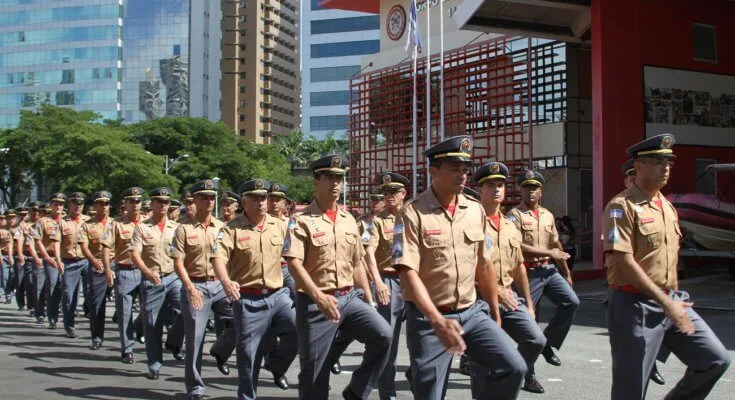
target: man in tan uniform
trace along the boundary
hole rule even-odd
[[[498,280],[499,304],[503,330],[518,343],[518,351],[524,359],[528,369],[522,389],[534,393],[544,393],[544,389],[534,374],[534,365],[546,343],[546,339],[534,318],[534,309],[521,248],[521,234],[512,222],[502,214],[500,208],[506,197],[505,192],[509,171],[503,163],[491,162],[480,166],[474,175],[474,181],[481,193],[481,202],[486,213],[488,229],[491,241],[498,250],[493,260],[493,264]],[[474,398],[481,394],[487,372],[481,368],[474,372],[472,379]]]
[[[104,340],[106,306],[107,298],[106,294],[108,287],[114,287],[114,274],[112,270],[107,268],[103,262],[105,243],[107,243],[107,248],[112,247],[112,221],[109,217],[111,196],[110,191],[98,191],[92,195],[93,206],[95,210],[95,216],[88,220],[83,224],[79,240],[82,251],[88,261],[90,266],[86,275],[86,279],[90,325],[90,330],[92,341],[90,350],[98,350]]]
[[[242,195],[243,213],[224,227],[213,260],[215,271],[222,282],[228,297],[233,303],[237,349],[237,361],[239,381],[237,399],[256,399],[256,395],[259,369],[262,357],[276,336],[280,337],[278,351],[270,356],[269,367],[274,377],[274,383],[284,390],[289,389],[285,374],[297,353],[295,313],[288,289],[283,286],[283,277],[280,265],[281,254],[286,227],[286,222],[267,214],[267,193],[271,186],[270,182],[260,179],[255,179],[243,183],[238,190]]]
[[[55,238],[60,241],[60,249],[61,261],[64,265],[62,279],[62,305],[65,334],[66,338],[76,338],[75,323],[75,318],[80,284],[89,264],[82,251],[80,244],[80,236],[83,224],[90,218],[82,214],[85,199],[85,195],[80,192],[75,192],[68,195],[69,205],[69,212],[60,222],[61,235]]]
[[[168,210],[168,219],[170,220],[178,223],[179,218],[181,210],[181,202],[175,199],[171,199],[171,201]]]
[[[27,315],[30,317],[36,317],[37,322],[39,317],[45,317],[46,289],[46,282],[43,262],[36,249],[36,224],[45,213],[45,203],[33,202],[29,206],[30,213],[29,216],[29,224],[26,231],[24,250],[27,259],[26,263],[31,263],[32,300],[32,307]],[[37,310],[40,310],[41,314],[37,315]]]
[[[693,309],[688,292],[679,290],[677,271],[679,244],[681,233],[675,208],[659,191],[668,183],[673,163],[674,135],[662,134],[645,140],[627,149],[628,154],[633,158],[636,177],[634,185],[615,196],[607,205],[602,216],[609,286],[607,300],[607,318],[613,362],[613,380],[611,394],[613,400],[644,399],[652,366],[662,345],[673,352],[687,367],[685,375],[667,395],[666,399],[704,399],[729,366],[731,359],[726,349],[707,324]]]
[[[572,279],[571,272],[566,264],[569,254],[565,253],[559,239],[553,214],[539,204],[542,196],[542,187],[545,181],[540,172],[528,170],[517,177],[517,182],[521,189],[521,202],[508,213],[508,217],[522,234],[521,246],[535,309],[537,310],[541,296],[545,295],[557,307],[544,332],[547,342],[542,354],[547,362],[555,366],[561,365],[561,361],[553,349],[560,349],[571,327],[574,316],[579,305],[579,300],[572,288]],[[550,262],[556,262],[556,266]]]
[[[425,400],[439,400],[445,396],[448,377],[453,356],[462,354],[466,351],[471,360],[491,372],[485,377],[486,386],[477,399],[513,399],[517,397],[527,368],[523,359],[508,338],[500,331],[497,280],[491,261],[491,253],[496,251],[486,224],[486,215],[480,203],[464,195],[463,190],[471,164],[472,139],[468,136],[457,136],[438,143],[423,153],[428,158],[431,186],[405,206],[394,228],[392,255],[394,268],[399,270],[403,299],[406,303],[407,343],[411,361],[411,381],[414,398]],[[483,296],[490,303],[477,299],[476,281]]]
[[[12,286],[11,281],[13,278],[12,270],[14,265],[14,245],[13,234],[10,229],[13,221],[16,217],[16,210],[10,209],[4,213],[2,220],[2,226],[0,226],[0,247],[2,250],[2,258],[0,266],[0,287],[3,291],[6,305],[12,303]]]
[[[237,217],[237,212],[240,206],[240,202],[241,200],[240,196],[233,192],[228,191],[223,193],[220,201],[221,203],[221,218],[222,222],[226,223],[233,220]]]
[[[34,298],[32,282],[33,267],[32,258],[26,249],[26,245],[28,238],[28,229],[34,226],[30,221],[29,207],[19,207],[20,220],[17,231],[14,235],[14,253],[17,259],[16,288],[16,301],[20,312],[27,308],[33,311]]]
[[[174,267],[182,283],[181,298],[186,345],[185,360],[185,385],[188,399],[203,399],[205,387],[201,375],[201,353],[209,314],[213,311],[226,321],[226,327],[210,350],[210,354],[217,360],[219,370],[225,375],[229,374],[228,360],[234,349],[234,333],[232,308],[220,282],[216,276],[211,261],[223,223],[212,215],[217,193],[212,180],[207,179],[196,183],[189,189],[193,196],[196,211],[192,218],[179,225],[174,235]]]
[[[184,210],[184,214],[180,216],[179,220],[177,222],[180,224],[182,224],[193,218],[196,212],[196,206],[194,203],[194,199],[190,191],[186,190],[181,196],[181,200],[184,205],[185,209]]]
[[[140,271],[143,279],[140,290],[141,300],[141,311],[143,316],[148,370],[148,379],[154,380],[158,379],[163,360],[162,350],[163,346],[162,339],[164,321],[169,321],[168,315],[173,314],[167,336],[165,347],[172,352],[174,359],[184,360],[181,350],[184,338],[180,296],[181,282],[178,276],[174,273],[173,248],[174,233],[178,225],[175,221],[168,220],[167,213],[172,190],[164,187],[152,190],[149,194],[151,201],[151,217],[141,222],[135,227],[132,239],[132,261]]]
[[[299,382],[299,399],[324,399],[328,397],[329,370],[345,347],[332,345],[338,330],[366,345],[362,364],[353,372],[351,381],[341,394],[346,399],[367,399],[387,361],[392,336],[389,324],[369,305],[372,301],[366,274],[362,268],[364,253],[356,222],[351,214],[338,208],[337,201],[340,195],[348,161],[340,155],[331,155],[313,161],[310,166],[314,175],[315,199],[302,213],[292,217],[289,223],[282,255],[286,258],[298,292],[296,303],[296,319],[298,332],[300,365]],[[350,343],[344,340],[343,345]]]
[[[50,204],[51,210],[46,217],[41,218],[36,224],[36,228],[34,231],[34,239],[36,243],[36,249],[40,257],[43,261],[45,274],[46,298],[47,314],[49,325],[49,329],[55,329],[57,324],[61,297],[61,282],[60,275],[63,274],[63,263],[61,262],[59,241],[58,239],[61,233],[59,227],[61,220],[61,212],[67,196],[63,193],[55,193],[51,195]],[[42,314],[37,308],[36,313],[37,323],[41,324],[44,320],[38,316]]]
[[[114,255],[116,280],[115,301],[118,329],[121,342],[121,362],[131,365],[134,361],[133,350],[135,341],[134,332],[136,325],[133,321],[133,304],[134,298],[138,293],[141,280],[140,271],[132,264],[131,241],[135,227],[141,220],[140,214],[141,200],[144,190],[139,187],[131,187],[122,192],[125,215],[114,221],[112,228],[112,240],[108,242],[103,242],[103,261],[106,269],[111,269],[111,261]]]

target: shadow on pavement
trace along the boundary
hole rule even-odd
[[[65,352],[57,352],[34,352],[36,353],[24,352],[11,353],[8,355],[18,357],[24,359],[30,359],[38,361],[43,361],[49,359],[57,359],[80,360],[87,362],[111,362],[118,361],[120,357],[108,356],[87,352],[83,353]]]
[[[142,388],[119,387],[113,386],[99,386],[97,387],[90,387],[75,389],[63,387],[49,388],[47,391],[54,392],[63,397],[106,400],[113,396],[118,399],[173,399],[182,398],[183,394],[162,393],[158,391]]]
[[[26,370],[42,374],[69,379],[80,380],[87,380],[94,379],[94,376],[136,377],[140,377],[146,375],[142,373],[123,370],[108,367],[102,368],[83,367],[79,366],[71,367],[51,367],[35,366],[25,368]],[[81,375],[81,377],[75,377],[70,375]]]

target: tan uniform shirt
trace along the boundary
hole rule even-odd
[[[462,194],[457,195],[454,217],[444,209],[434,194],[431,188],[418,196],[405,206],[394,227],[393,248],[393,265],[416,271],[426,288],[433,303],[438,307],[461,309],[468,307],[476,301],[475,278],[477,265],[491,263],[490,252],[492,247],[485,222],[486,216],[480,203]],[[403,301],[414,301],[414,296],[406,284],[402,286]]]
[[[96,259],[102,259],[103,247],[112,248],[114,242],[112,233],[114,221],[108,217],[104,223],[99,221],[97,218],[92,218],[88,220],[82,225],[81,232],[79,236],[79,244],[85,244],[89,250]]]
[[[602,231],[605,236],[603,243],[604,251],[618,251],[631,254],[645,272],[658,287],[664,289],[677,289],[677,272],[679,242],[682,235],[680,230],[677,212],[671,203],[659,194],[663,207],[663,211],[645,196],[635,185],[618,194],[608,203],[602,217]],[[610,284],[621,286],[630,285],[631,281],[624,276],[624,272],[616,267],[608,256],[608,280]]]
[[[61,220],[55,220],[50,217],[42,217],[36,224],[36,228],[34,231],[34,239],[40,240],[50,257],[55,257],[54,242],[57,241],[60,234],[59,224]]]
[[[21,221],[17,227],[9,229],[10,232],[12,236],[13,246],[13,250],[15,251],[19,242],[21,246],[23,246],[24,236],[24,225],[25,223]]]
[[[76,260],[84,258],[80,244],[80,235],[82,227],[89,217],[85,215],[80,215],[78,219],[74,220],[69,216],[63,218],[60,223],[61,234],[59,238],[58,235],[55,240],[60,240],[61,242],[60,250],[62,259],[72,259]]]
[[[112,229],[112,234],[111,249],[114,249],[116,264],[128,267],[133,267],[131,255],[131,246],[132,238],[135,227],[138,223],[131,221],[125,216],[114,221]]]
[[[521,234],[513,223],[506,217],[501,214],[498,227],[496,227],[488,217],[487,221],[488,231],[493,244],[493,248],[497,249],[492,261],[498,278],[498,285],[504,287],[510,287],[513,282],[513,273],[516,268],[522,268],[523,258],[521,247]]]
[[[266,215],[261,230],[250,221],[245,214],[241,214],[234,220],[226,224],[219,239],[214,257],[223,260],[226,264],[230,279],[240,284],[240,288],[269,289],[277,289],[283,287],[283,275],[280,262],[286,228],[286,224],[279,218]]]
[[[140,253],[143,262],[147,268],[164,276],[174,272],[173,246],[175,232],[178,226],[176,222],[167,219],[162,232],[154,219],[150,218],[138,224],[135,228],[132,239],[132,250]]]
[[[524,244],[538,248],[550,250],[556,248],[555,244],[558,240],[558,235],[553,214],[548,210],[540,206],[538,207],[539,217],[537,218],[531,210],[527,207],[525,203],[521,203],[508,213],[508,217],[516,226],[521,233]],[[525,260],[531,263],[543,262],[549,259],[548,257],[533,257]]]
[[[211,259],[216,247],[217,238],[223,225],[222,221],[212,217],[208,226],[205,226],[195,220],[191,220],[178,226],[175,233],[174,240],[174,258],[183,258],[184,267],[190,277],[197,278],[211,277],[215,276]]]
[[[282,254],[286,258],[295,258],[303,261],[303,265],[316,286],[323,291],[339,289],[354,285],[353,276],[353,270],[355,266],[359,266],[364,255],[363,247],[359,239],[359,233],[356,221],[351,214],[340,209],[333,224],[315,200],[312,203],[298,215],[294,216],[289,222]],[[297,283],[297,290],[302,289]]]
[[[0,229],[0,245],[2,253],[3,254],[8,254],[8,248],[13,245],[13,240],[11,232],[7,229],[3,228],[4,229]]]
[[[375,256],[376,262],[379,272],[384,273],[384,272],[393,273],[397,272],[392,265],[392,259],[391,255],[395,222],[395,216],[386,210],[382,211],[372,219],[372,223],[366,233],[363,233],[363,243],[367,236],[368,245],[375,249]]]

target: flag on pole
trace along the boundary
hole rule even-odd
[[[408,25],[408,31],[406,44],[405,48],[407,52],[410,50],[412,45],[417,47],[418,51],[422,48],[422,44],[418,22],[416,4],[415,0],[411,1],[410,14]]]

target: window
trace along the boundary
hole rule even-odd
[[[173,55],[178,56],[182,55],[181,54],[181,45],[180,45],[176,44],[178,45],[173,45]]]
[[[246,49],[246,45],[244,44],[240,45],[239,47],[241,51],[245,51]]]
[[[318,44],[311,45],[311,54],[312,58],[318,58],[335,57],[355,55],[363,55],[377,53],[380,49],[380,40],[368,40],[366,41],[357,41],[336,43]]]
[[[314,92],[310,93],[310,106],[322,106],[343,105],[347,105],[349,102],[349,91],[334,91]]]
[[[247,21],[247,15],[241,15],[239,19],[240,23],[246,23]]]
[[[361,66],[356,65],[354,66],[328,67],[318,68],[311,68],[311,75],[310,82],[340,81],[349,79],[360,70]]]
[[[246,86],[240,86],[239,88],[239,92],[242,93],[246,93]]]
[[[372,30],[380,29],[380,20],[378,14],[374,16],[357,17],[347,18],[343,18],[311,21],[311,34],[319,34],[345,32]]]
[[[310,118],[310,130],[313,131],[344,130],[347,129],[348,119],[348,115],[333,115],[331,116],[319,116]]]
[[[241,1],[239,5],[240,8],[243,9],[247,8],[248,2],[246,1]]]
[[[239,78],[242,79],[246,79],[247,77],[247,73],[245,72],[240,72],[239,74]]]
[[[239,134],[241,136],[245,136],[246,134],[246,130],[244,129],[240,129]]]
[[[713,62],[717,63],[716,35],[714,26],[694,23],[693,28],[693,56],[695,60]]]
[[[18,32],[18,42],[25,42],[25,33],[23,31],[19,31],[21,32]]]

